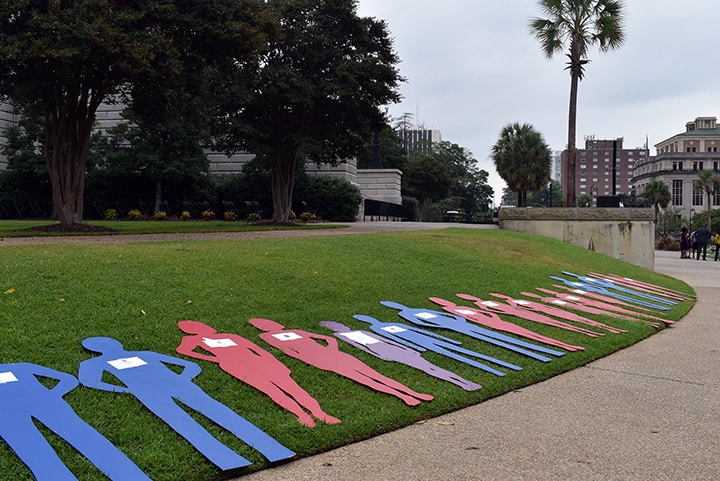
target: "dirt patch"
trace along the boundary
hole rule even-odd
[[[51,224],[49,225],[38,226],[25,229],[29,231],[56,233],[100,233],[117,232],[116,230],[108,227],[86,224],[74,224],[70,225],[56,224]]]

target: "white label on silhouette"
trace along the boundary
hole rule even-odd
[[[362,345],[370,345],[382,342],[360,331],[353,331],[351,332],[340,333],[339,335],[358,343]]]
[[[218,348],[231,347],[238,346],[233,340],[225,338],[226,339],[219,339],[203,338],[203,343],[209,347],[214,348]]]
[[[406,332],[406,329],[402,328],[403,327],[392,325],[394,326],[383,327],[382,330],[383,330],[390,333],[397,333]]]
[[[302,336],[299,335],[294,332],[288,332],[286,333],[272,334],[274,335],[272,336],[281,341],[291,341],[293,340],[302,339]]]
[[[11,372],[3,372],[1,373],[0,374],[0,384],[3,384],[13,382],[17,382],[18,380],[15,375]]]
[[[438,317],[437,315],[427,312],[421,312],[417,314],[416,313],[416,317],[427,320],[428,319],[432,319]]]
[[[143,360],[135,355],[134,357],[115,359],[117,360],[108,361],[108,363],[115,368],[121,370],[131,368],[139,367],[148,364]]]

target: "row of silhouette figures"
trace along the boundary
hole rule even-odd
[[[656,327],[672,321],[653,315],[644,303],[652,300],[659,309],[683,299],[669,299],[656,291],[635,290],[641,286],[623,287],[622,294],[613,290],[617,285],[594,285],[586,279],[565,282],[570,294],[539,288],[546,296],[522,293],[538,301],[493,294],[500,302],[459,293],[460,298],[474,302],[474,307],[460,306],[451,301],[433,297],[429,299],[443,308],[442,312],[385,301],[381,304],[396,310],[405,323],[383,322],[369,316],[355,315],[355,319],[368,324],[370,330],[354,330],[339,322],[323,321],[320,325],[333,331],[335,337],[286,327],[276,321],[260,318],[250,319],[250,324],[262,331],[259,337],[269,345],[316,368],[331,371],[414,406],[434,396],[418,392],[386,376],[338,347],[338,339],[381,359],[403,363],[469,391],[480,389],[481,385],[423,359],[422,352],[432,351],[498,376],[506,375],[501,369],[520,370],[520,366],[463,347],[461,342],[426,328],[450,330],[543,362],[585,348],[544,336],[500,318],[501,313],[594,337],[626,332],[565,309],[647,323]],[[82,346],[99,355],[79,363],[78,377],[31,363],[0,364],[0,407],[5,421],[0,425],[0,435],[39,480],[63,481],[76,479],[55,453],[34,424],[33,418],[64,438],[112,481],[150,479],[124,454],[74,412],[62,397],[81,383],[86,387],[131,394],[223,471],[248,466],[251,462],[217,440],[186,412],[177,401],[212,420],[261,453],[270,463],[291,458],[295,453],[207,393],[192,381],[202,370],[195,362],[151,351],[127,351],[119,341],[104,336],[83,339]],[[220,333],[202,321],[184,320],[177,325],[185,334],[176,351],[189,357],[216,363],[227,373],[267,395],[281,407],[294,414],[302,425],[313,428],[318,420],[332,425],[342,421],[324,411],[318,402],[292,378],[290,370],[271,353],[237,333]],[[58,382],[50,389],[37,378],[52,378]],[[107,373],[119,383],[103,381]],[[178,365],[180,372],[169,368]]]

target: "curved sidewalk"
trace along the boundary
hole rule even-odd
[[[629,348],[570,372],[469,408],[342,448],[242,477],[242,481],[436,481],[601,480],[708,481],[720,479],[720,321],[715,304],[720,282],[720,263],[679,259],[679,253],[656,251],[656,271],[684,280],[698,292],[698,303],[681,322]]]

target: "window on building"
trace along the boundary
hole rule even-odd
[[[713,197],[713,205],[718,206],[720,205],[720,191],[715,191]]]
[[[673,180],[672,185],[672,201],[673,205],[678,206],[683,206],[683,184],[682,180]]]
[[[695,206],[699,206],[703,205],[703,191],[699,189],[693,188],[692,199],[692,205]]]
[[[713,169],[714,171],[718,171],[719,163],[716,161],[714,161],[713,164]]]

